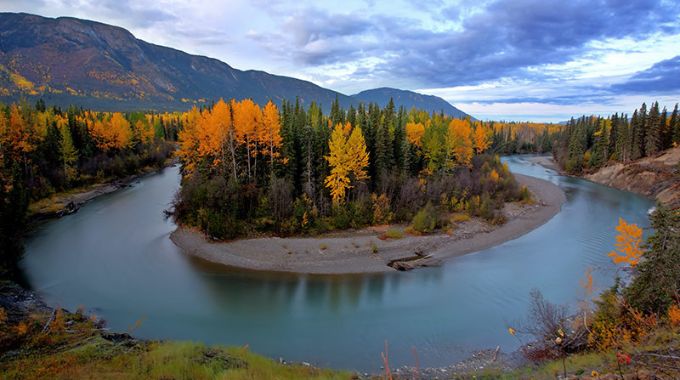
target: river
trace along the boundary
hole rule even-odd
[[[167,168],[159,174],[149,176],[116,193],[100,197],[81,208],[78,213],[44,224],[29,236],[21,268],[30,286],[41,294],[48,304],[74,310],[80,306],[104,318],[113,331],[128,331],[140,338],[189,340],[230,345],[249,345],[252,350],[267,356],[337,368],[378,371],[385,340],[389,345],[391,366],[413,364],[412,347],[417,351],[421,366],[445,366],[464,358],[474,350],[500,346],[505,352],[516,349],[519,343],[505,329],[526,316],[531,289],[538,288],[548,300],[573,307],[586,296],[579,284],[587,268],[592,267],[596,292],[612,284],[617,270],[606,254],[613,248],[616,223],[620,217],[648,228],[647,212],[654,204],[649,199],[575,178],[564,177],[528,161],[526,156],[513,156],[505,159],[512,171],[547,179],[560,186],[568,196],[561,212],[544,225],[526,235],[493,248],[449,260],[443,266],[384,275],[323,276],[244,272],[228,269],[185,256],[168,238],[176,225],[162,217],[180,184],[178,167]]]

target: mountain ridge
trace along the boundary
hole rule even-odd
[[[175,48],[150,43],[137,38],[127,28],[71,17],[50,18],[26,13],[2,13],[0,15],[0,101],[15,101],[21,98],[32,100],[42,97],[47,103],[65,106],[71,104],[102,110],[183,110],[195,105],[208,104],[221,98],[230,99],[252,98],[256,103],[263,104],[270,100],[280,104],[283,99],[294,101],[297,97],[305,107],[315,100],[327,110],[336,98],[342,107],[357,106],[359,102],[375,102],[384,106],[390,99],[381,98],[374,91],[386,89],[373,89],[349,96],[307,81],[257,70],[240,70],[216,58],[190,54]],[[414,104],[420,104],[419,108],[437,112],[443,111],[454,117],[468,116],[441,98],[405,90],[389,89],[397,107],[403,105],[408,109]]]
[[[465,118],[469,115],[452,105],[442,98],[432,95],[423,94],[408,90],[404,90],[388,87],[382,87],[378,88],[365,90],[351,96],[367,103],[373,102],[378,104],[382,107],[386,106],[391,97],[396,104],[403,106],[407,109],[415,108],[437,113],[441,112],[457,118]]]

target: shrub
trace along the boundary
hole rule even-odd
[[[677,305],[673,305],[669,308],[668,313],[668,320],[672,327],[679,327],[680,325],[680,307]]]
[[[404,232],[401,230],[397,228],[390,228],[381,236],[385,238],[386,239],[400,239],[404,237]]]
[[[454,213],[451,217],[451,222],[454,223],[460,223],[465,222],[470,220],[471,218],[468,214],[462,213]]]
[[[411,225],[411,229],[419,233],[432,233],[435,229],[437,227],[438,215],[436,208],[429,202],[419,211],[418,211],[412,220]]]
[[[625,344],[638,341],[645,336],[650,330],[656,326],[656,319],[653,315],[645,316],[639,311],[627,303],[625,299],[620,295],[620,285],[618,279],[613,287],[602,293],[600,300],[596,301],[597,309],[588,336],[588,343],[590,347],[602,351],[620,347]]]
[[[352,221],[351,214],[347,207],[340,205],[333,207],[332,216],[332,226],[337,229],[346,229],[350,227]]]
[[[372,207],[373,213],[373,224],[386,224],[392,222],[393,214],[390,207],[390,201],[387,195],[384,193],[378,196],[375,194],[371,194]]]
[[[519,191],[518,200],[525,203],[530,203],[533,201],[531,193],[527,187],[526,186],[522,186]]]

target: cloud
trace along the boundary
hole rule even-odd
[[[676,91],[680,91],[680,55],[673,58],[656,63],[651,68],[639,72],[634,75],[626,82],[612,86],[612,90],[617,91],[621,91],[637,93],[652,92],[658,92],[662,93]]]
[[[543,104],[539,112],[569,112],[580,107],[593,111],[596,105],[622,112],[620,97],[631,96],[636,100],[680,96],[680,1],[666,0],[437,0],[424,2],[415,0],[345,0],[341,3],[298,0],[294,2],[282,0],[206,0],[200,3],[168,0],[147,3],[128,0],[0,0],[0,8],[6,11],[20,11],[50,16],[70,16],[91,19],[128,28],[136,37],[146,41],[220,59],[234,67],[263,70],[276,74],[298,77],[346,93],[382,86],[416,89],[423,93],[439,95],[453,103],[486,114],[520,115],[527,104]]]
[[[564,63],[589,52],[588,44],[593,41],[631,37],[637,39],[656,33],[676,32],[680,7],[677,3],[658,0],[625,1],[621,0],[574,1],[552,0],[498,0],[474,9],[464,4],[440,8],[434,12],[439,20],[447,16],[453,24],[430,25],[415,17],[359,13],[338,13],[316,9],[308,9],[293,13],[285,22],[283,32],[276,34],[276,39],[285,46],[286,54],[305,66],[314,66],[354,61],[360,58],[372,57],[383,61],[371,69],[376,75],[407,79],[422,86],[451,86],[476,83],[511,76],[540,78],[542,74],[527,69],[543,65]],[[367,69],[358,67],[356,73],[366,75]]]

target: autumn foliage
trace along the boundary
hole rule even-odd
[[[280,108],[271,102],[261,107],[250,99],[217,102],[211,107],[193,109],[182,115],[183,128],[179,133],[177,154],[183,166],[183,186],[175,206],[175,217],[180,223],[196,226],[215,238],[233,238],[246,235],[273,232],[282,234],[291,233],[321,232],[334,229],[355,228],[390,221],[410,222],[429,202],[442,216],[452,212],[482,217],[494,223],[502,223],[504,219],[500,211],[504,201],[521,199],[521,192],[506,166],[496,157],[485,154],[492,149],[494,130],[489,124],[413,110],[396,109],[392,103],[383,109],[373,104],[344,110],[334,101],[329,114],[325,115],[319,105],[283,102]],[[444,224],[437,221],[434,228],[443,228]]]
[[[615,264],[626,263],[632,267],[636,266],[644,252],[641,246],[642,240],[642,230],[635,224],[628,224],[623,218],[619,218],[619,223],[616,229],[619,233],[616,237],[616,250],[609,253]]]
[[[325,184],[330,190],[331,195],[335,203],[340,203],[345,199],[346,190],[352,187],[351,183],[354,181],[360,181],[368,178],[365,169],[368,165],[369,157],[360,127],[352,128],[348,122],[344,127],[342,124],[337,124],[332,133],[329,143],[329,155],[325,157],[330,166],[330,175],[326,177]]]

